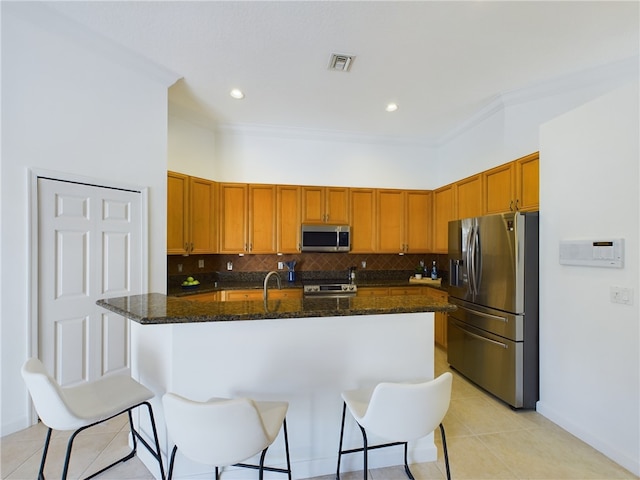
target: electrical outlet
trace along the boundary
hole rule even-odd
[[[199,259],[198,262],[198,268],[204,268],[204,259]]]
[[[177,266],[179,274],[180,273],[181,273],[183,269],[183,264],[178,264]]]
[[[233,263],[232,261],[228,261],[227,264],[227,270],[229,271],[233,270]]]
[[[361,261],[361,266],[363,269],[366,268],[367,262],[365,261]]]
[[[277,264],[277,266],[278,270],[282,270],[284,267],[284,265],[282,261],[279,261]]]
[[[616,286],[610,286],[610,300],[612,303],[616,303],[629,305],[633,305],[633,288],[628,288]]]

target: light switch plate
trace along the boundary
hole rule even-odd
[[[624,287],[616,286],[610,286],[610,299],[612,303],[616,303],[629,305],[633,305],[633,289]]]

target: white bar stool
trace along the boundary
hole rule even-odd
[[[175,444],[172,452],[168,469],[168,480],[172,478],[176,453],[178,449],[188,458],[196,462],[215,467],[215,479],[219,480],[219,467],[231,465],[259,470],[259,479],[262,480],[264,471],[286,473],[291,480],[291,471],[286,420],[288,402],[274,402],[256,401],[246,398],[229,399],[221,398],[213,398],[205,402],[197,402],[172,393],[168,393],[163,396],[164,413],[169,434]],[[287,469],[264,466],[264,461],[268,448],[275,440],[282,426],[283,430],[287,465]],[[259,465],[239,463],[261,452]]]
[[[368,460],[368,450],[399,445],[404,445],[404,467],[408,478],[414,479],[407,462],[408,442],[424,437],[432,432],[439,426],[441,432],[447,479],[451,479],[444,427],[442,421],[448,410],[451,396],[452,374],[446,371],[436,379],[421,383],[380,383],[373,389],[362,389],[342,392],[342,397],[344,401],[337,466],[336,479],[340,480],[340,471],[341,455],[350,453],[363,452],[364,460],[364,479],[367,480]],[[358,424],[363,437],[363,448],[343,450],[343,441],[345,418],[347,408]],[[375,445],[368,445],[366,430],[391,442]]]
[[[38,480],[44,480],[44,471],[52,430],[75,430],[68,441],[61,479],[67,478],[73,443],[77,435],[82,431],[126,412],[129,418],[133,447],[130,453],[85,479],[93,478],[119,463],[124,462],[134,457],[137,452],[137,439],[150,451],[159,464],[161,477],[165,479],[160,449],[153,412],[148,400],[155,396],[152,392],[129,376],[121,375],[107,376],[92,382],[72,387],[62,387],[49,375],[41,361],[33,357],[23,364],[21,372],[40,419],[48,428],[38,476]],[[134,427],[131,412],[140,405],[146,405],[149,413],[155,441],[155,450],[145,441]]]

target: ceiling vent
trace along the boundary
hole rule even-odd
[[[342,54],[332,54],[329,64],[329,69],[336,71],[348,72],[350,69],[354,59],[355,59],[355,56]]]

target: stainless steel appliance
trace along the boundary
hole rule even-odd
[[[512,212],[449,222],[448,236],[449,280],[448,290],[450,301],[458,306],[457,310],[449,313],[447,327],[448,361],[451,366],[475,383],[515,408],[534,408],[539,396],[538,313],[538,212]]]
[[[352,297],[356,295],[357,291],[357,285],[350,283],[342,283],[334,281],[317,281],[317,280],[303,286],[303,296],[306,298],[323,298],[331,297],[335,298]]]
[[[350,227],[346,225],[308,224],[301,225],[301,233],[302,243],[301,250],[309,252],[349,252],[351,243],[350,234]]]

